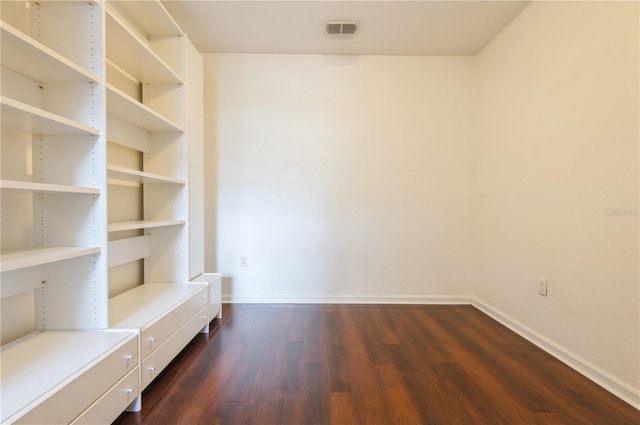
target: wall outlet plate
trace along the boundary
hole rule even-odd
[[[539,281],[538,293],[541,295],[546,297],[548,294],[548,283],[547,279],[540,278]]]

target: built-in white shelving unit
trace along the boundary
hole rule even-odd
[[[107,113],[109,213],[109,251],[118,253],[109,256],[110,280],[109,322],[112,328],[134,329],[140,334],[141,348],[140,359],[141,389],[145,388],[198,332],[209,329],[209,283],[189,283],[189,148],[187,110],[187,38],[159,2],[114,1],[106,4]],[[121,291],[123,281],[135,281],[137,272],[140,285]],[[132,409],[137,411],[141,406],[138,402]]]
[[[1,379],[0,423],[59,423],[91,424],[112,422],[125,408],[140,409],[141,392],[210,320],[209,282],[190,283],[189,129],[194,123],[188,120],[188,39],[158,0],[86,1],[0,1],[0,127],[2,132],[0,161],[1,243],[0,247]]]

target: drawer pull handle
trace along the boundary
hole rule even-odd
[[[153,345],[156,340],[156,337],[151,337],[148,339],[149,343],[149,347],[152,348],[153,348]]]
[[[129,394],[133,393],[134,389],[132,388],[127,388],[127,390],[126,390],[128,394]]]
[[[129,367],[129,364],[130,362],[133,358],[133,354],[129,354],[125,356],[127,368]]]

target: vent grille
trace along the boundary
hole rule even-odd
[[[343,21],[334,21],[326,23],[326,33],[330,36],[344,36],[340,38],[349,37],[347,38],[353,37],[356,33],[358,29],[358,23],[350,21],[349,22]]]

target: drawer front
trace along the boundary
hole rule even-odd
[[[193,316],[187,323],[168,339],[142,362],[141,375],[141,390],[144,390],[149,383],[153,381],[158,375],[171,361],[194,337],[208,322],[208,306],[205,305],[202,309]]]
[[[195,313],[208,304],[208,299],[207,286],[203,284],[203,287],[189,298],[169,312],[159,320],[148,328],[141,332],[141,357],[144,359],[190,319]]]
[[[14,423],[21,424],[58,424],[69,423],[81,413],[124,376],[138,365],[138,341],[136,336],[103,360],[61,389],[17,421]]]
[[[217,278],[210,283],[209,304],[209,319],[210,321],[217,317],[222,317],[221,312],[222,305],[221,298],[221,279]]]
[[[83,425],[110,424],[140,395],[139,376],[139,369],[136,367],[121,380],[97,401],[72,422],[72,425]]]

